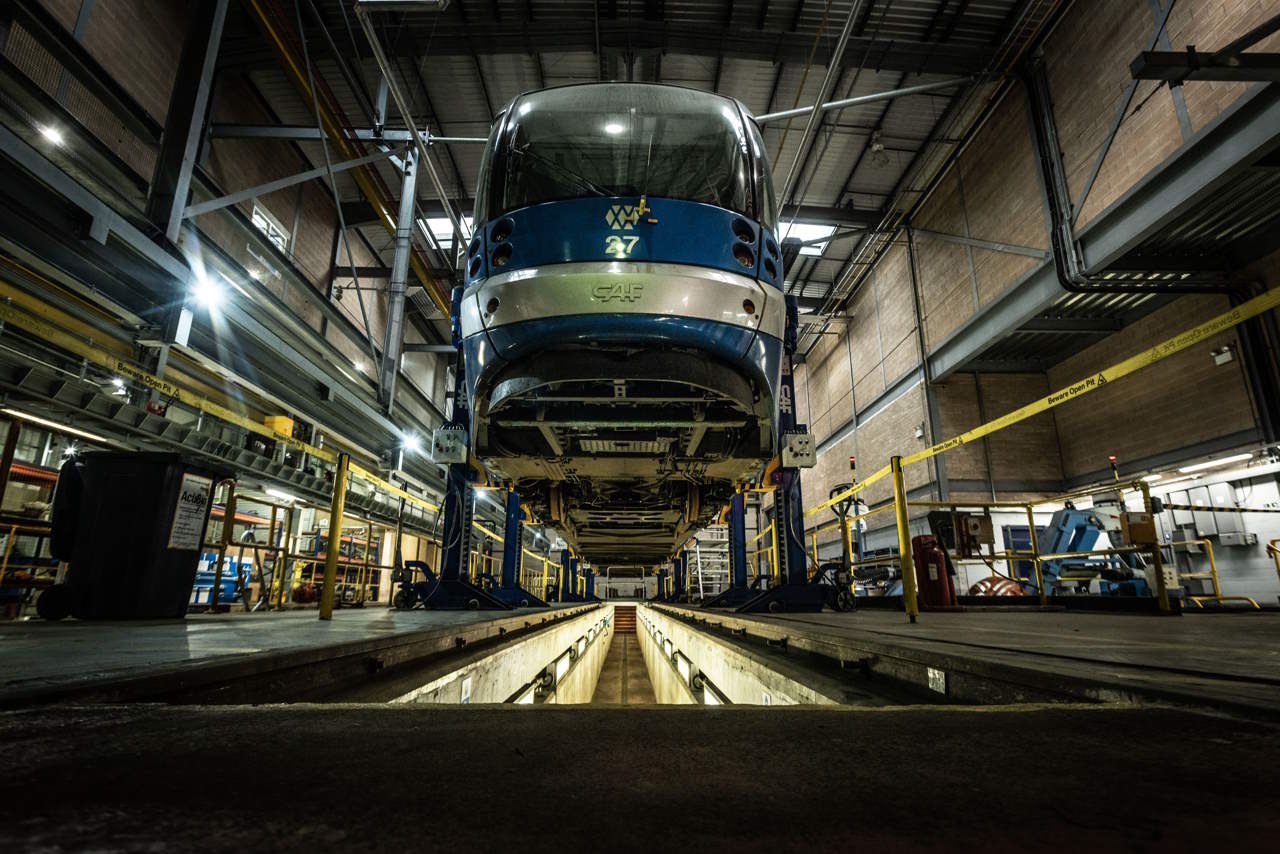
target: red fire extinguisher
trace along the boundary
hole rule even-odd
[[[912,548],[916,572],[919,601],[921,610],[950,610],[959,608],[952,576],[949,571],[946,553],[936,537],[929,535],[923,535],[912,538]]]

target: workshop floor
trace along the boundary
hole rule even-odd
[[[199,667],[222,661],[242,660],[250,655],[327,647],[435,630],[457,629],[532,611],[437,611],[370,608],[338,610],[330,621],[320,621],[315,610],[266,613],[230,613],[214,615],[192,615],[183,620],[109,622],[86,622],[71,620],[54,623],[37,620],[0,623],[0,661],[5,662],[0,679],[0,701],[15,694],[159,672],[175,668]]]
[[[627,705],[655,704],[656,696],[634,633],[614,632],[609,650],[597,681],[597,685],[591,701],[592,704]]]
[[[830,656],[843,649],[849,661],[880,652],[900,653],[940,667],[946,665],[1013,675],[1021,671],[1044,680],[1073,679],[1115,689],[1118,695],[1131,688],[1175,703],[1203,698],[1205,706],[1280,717],[1280,614],[1273,612],[1237,613],[1191,613],[1170,617],[1082,612],[986,611],[922,613],[914,625],[901,612],[866,608],[850,613],[765,615],[711,614],[699,609],[678,609],[717,622],[751,621],[789,639],[794,646],[804,640],[822,647]]]
[[[1280,823],[1280,731],[1276,727],[1164,709],[1086,707],[831,709],[784,707],[421,707],[360,706],[174,707],[58,707],[0,714],[0,851],[358,851],[757,852],[970,850],[1175,851],[1273,851]]]

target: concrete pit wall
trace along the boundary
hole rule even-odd
[[[637,632],[658,703],[699,702],[695,697],[701,693],[704,702],[709,689],[728,703],[752,705],[789,705],[798,704],[839,705],[845,701],[839,685],[812,674],[795,674],[755,653],[712,635],[705,634],[651,606],[641,605],[638,609],[639,622]],[[700,674],[711,686],[700,691],[688,687],[665,652],[665,640],[672,641],[672,652],[680,652],[691,661],[690,679]],[[682,689],[690,699],[674,699]],[[658,638],[654,631],[661,633],[661,653]]]
[[[581,638],[592,636],[562,679],[541,701],[560,703],[588,703],[594,691],[613,635],[613,605],[606,605],[590,610],[577,617],[522,637],[392,700],[398,703],[506,703],[538,677]]]
[[[638,622],[636,634],[638,643],[654,693],[656,702],[660,704],[695,704],[701,702],[695,696],[690,686],[684,680],[647,623],[657,623],[650,618],[653,610],[642,606],[637,609]],[[663,630],[663,637],[667,637],[667,631]]]

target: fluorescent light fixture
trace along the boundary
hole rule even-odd
[[[295,502],[299,500],[297,497],[287,492],[273,488],[268,488],[264,491],[267,495],[289,503]]]
[[[448,217],[441,216],[439,217],[430,217],[419,220],[419,225],[422,230],[427,233],[443,248],[452,248],[454,238],[452,222]],[[473,232],[473,220],[471,216],[463,216],[461,219],[467,232]]]
[[[828,240],[836,231],[836,225],[828,225],[796,222],[791,224],[783,235],[783,239],[792,238],[797,239],[805,243],[812,241],[823,241],[804,246],[799,251],[800,255],[817,257],[822,255],[828,245]]]
[[[124,379],[120,377],[114,377],[111,382],[117,389],[123,389],[125,385]]]
[[[571,665],[571,656],[570,651],[567,651],[555,661],[555,676],[557,685],[568,671]]]
[[[689,684],[691,676],[691,662],[682,654],[677,652],[674,657],[678,673],[686,684]]]
[[[534,682],[529,684],[515,700],[514,704],[526,705],[534,703],[536,691],[537,683]]]
[[[1152,483],[1162,480],[1162,475],[1157,474],[1153,474],[1142,477],[1143,482]]]
[[[667,639],[663,641],[664,648],[667,655],[669,658],[673,653],[673,645],[671,639]]]
[[[703,700],[703,705],[714,706],[723,705],[721,700],[713,689],[708,685],[704,683]]]
[[[662,644],[663,638],[662,632],[655,627],[653,633],[656,642],[660,645]]]
[[[215,309],[222,303],[224,292],[220,284],[207,275],[198,274],[192,290],[192,295],[195,300],[209,309]]]
[[[625,126],[616,122],[611,122],[603,126],[604,130],[607,134],[616,135],[623,133],[625,130]]]
[[[2,408],[0,412],[25,421],[43,426],[58,432],[80,437],[90,441],[102,444],[112,444],[111,440],[96,434],[61,424],[57,422],[10,408]]]
[[[61,146],[64,142],[64,137],[61,131],[57,127],[47,125],[39,127],[39,131],[42,137],[51,144]]]
[[[577,651],[580,656],[585,650],[587,643],[586,637],[584,636],[577,639]]]
[[[1184,474],[1201,471],[1251,459],[1254,454],[1247,452],[1218,459],[1179,468],[1178,471]]]

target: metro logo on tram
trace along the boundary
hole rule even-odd
[[[613,284],[602,284],[594,286],[592,290],[593,299],[603,302],[617,301],[622,302],[635,302],[641,299],[643,292],[643,283],[615,283]]]

